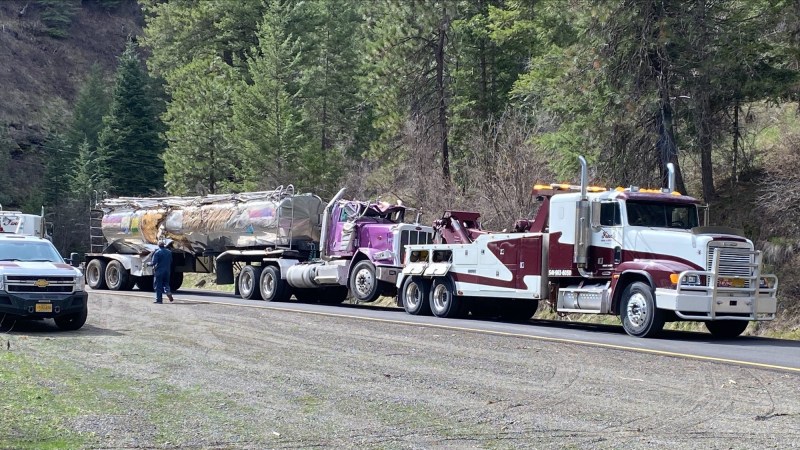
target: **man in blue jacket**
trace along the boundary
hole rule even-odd
[[[167,249],[165,241],[159,241],[158,246],[159,248],[154,252],[150,263],[154,269],[154,285],[156,297],[154,303],[162,304],[162,295],[166,294],[171,303],[174,300],[170,290],[170,278],[172,262],[172,255],[171,251]]]

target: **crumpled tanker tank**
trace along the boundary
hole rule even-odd
[[[205,253],[220,253],[228,249],[285,246],[300,242],[320,242],[320,221],[324,206],[320,197],[310,194],[295,195],[292,187],[288,189],[279,188],[274,191],[188,197],[138,198],[127,197],[106,199],[97,206],[104,211],[101,228],[107,243],[122,243],[134,245],[155,244],[162,238],[173,239],[173,246],[198,254]]]

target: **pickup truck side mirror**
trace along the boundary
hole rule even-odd
[[[68,260],[69,264],[74,267],[78,267],[80,263],[80,256],[77,252],[72,252],[69,257]]]

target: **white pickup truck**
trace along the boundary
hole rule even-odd
[[[0,233],[0,328],[12,327],[17,319],[54,319],[56,325],[63,330],[77,330],[85,324],[87,317],[87,298],[84,277],[79,269],[67,264],[50,241],[34,236]]]

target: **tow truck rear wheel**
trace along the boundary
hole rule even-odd
[[[258,300],[262,298],[259,280],[262,274],[262,268],[250,265],[248,265],[243,267],[239,276],[239,290],[241,298],[251,300]]]
[[[749,323],[748,321],[738,320],[721,320],[717,321],[708,321],[704,323],[709,332],[716,338],[733,338],[737,337],[743,333],[747,327]]]
[[[280,271],[276,266],[268,266],[263,268],[259,281],[260,288],[263,299],[268,302],[281,302],[289,300],[291,293],[288,283],[283,279],[281,278]]]
[[[375,301],[381,295],[380,283],[376,275],[376,267],[368,260],[362,260],[353,267],[350,277],[350,289],[358,303],[364,302],[366,303]]]
[[[453,283],[449,276],[435,278],[432,284],[429,297],[429,303],[431,310],[436,317],[453,318],[461,316],[462,307],[464,302],[462,298],[454,293]]]
[[[95,289],[106,289],[105,274],[107,262],[101,259],[92,259],[87,265],[85,269],[86,281],[90,288]]]
[[[662,331],[665,320],[665,314],[656,308],[653,292],[648,284],[641,282],[633,282],[626,287],[622,294],[620,313],[620,318],[624,329],[629,335],[637,337],[655,337]]]
[[[113,260],[108,263],[105,270],[105,283],[110,290],[120,291],[123,290],[129,290],[133,287],[134,281],[131,276],[129,271],[125,269],[121,262],[116,260]]]
[[[400,292],[402,296],[401,300],[404,308],[407,313],[413,315],[430,315],[431,311],[430,304],[428,300],[431,285],[430,281],[420,277],[412,277],[405,278]]]

